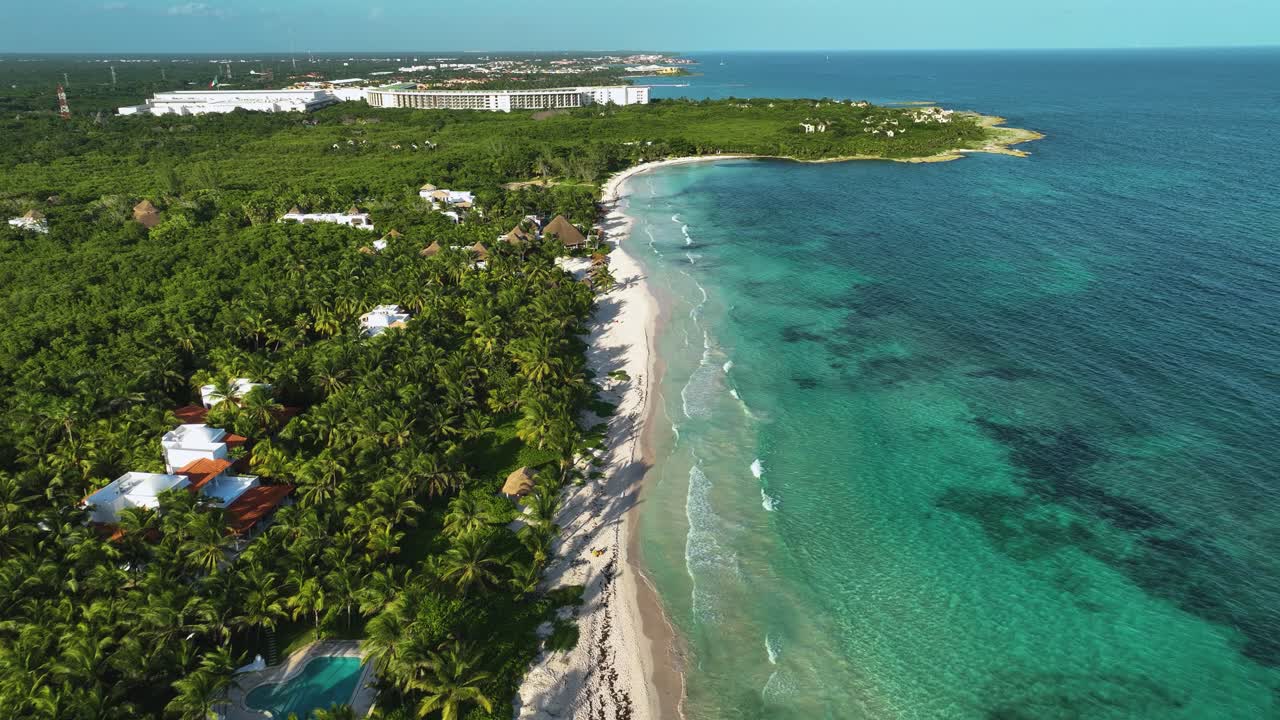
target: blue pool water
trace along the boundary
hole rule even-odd
[[[690,718],[1228,719],[1280,717],[1280,179],[1280,50],[1123,52],[744,54],[715,55],[686,88],[664,88],[658,95],[851,97],[882,101],[924,100],[997,114],[1047,135],[1025,159],[985,155],[933,166],[869,162],[814,166],[772,161],[740,161],[666,169],[631,180],[632,248],[666,310],[657,346],[664,365],[655,465],[640,513],[643,558],[691,652],[688,686]]]
[[[270,712],[274,718],[282,719],[288,717],[289,713],[296,713],[299,718],[307,718],[313,710],[327,708],[334,704],[351,703],[362,669],[360,657],[321,657],[311,660],[295,677],[284,683],[263,685],[252,690],[246,698],[246,704],[251,708]]]

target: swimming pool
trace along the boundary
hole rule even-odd
[[[289,713],[296,713],[299,718],[307,718],[313,709],[326,708],[335,703],[347,703],[351,701],[361,674],[361,662],[359,657],[340,656],[336,657],[319,657],[312,660],[294,677],[283,683],[271,683],[252,689],[245,698],[246,705],[255,710],[270,712],[273,718],[286,719]]]

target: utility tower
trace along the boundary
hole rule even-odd
[[[63,85],[57,85],[57,96],[59,103],[59,113],[61,118],[65,120],[69,120],[71,116],[66,94]]]

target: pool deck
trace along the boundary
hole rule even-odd
[[[219,707],[225,720],[262,720],[271,718],[269,713],[252,709],[245,704],[245,700],[250,692],[263,685],[285,683],[295,678],[311,660],[321,657],[362,657],[358,641],[316,641],[292,654],[285,662],[259,671],[242,674],[236,678],[237,682],[228,692],[228,702]],[[362,669],[351,704],[358,718],[366,716],[372,708],[376,694],[371,685],[373,678],[372,665],[365,665]]]

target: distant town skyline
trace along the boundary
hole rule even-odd
[[[1237,0],[1228,6],[1211,0],[1140,0],[1119,4],[1104,0],[1082,0],[1036,5],[1010,0],[974,0],[966,4],[925,0],[910,5],[834,0],[796,0],[782,7],[762,0],[742,0],[693,3],[675,0],[623,3],[616,0],[551,0],[541,3],[489,0],[452,5],[428,5],[400,0],[377,0],[362,4],[322,0],[176,2],[172,0],[47,0],[10,7],[0,53],[79,52],[149,53],[262,52],[531,51],[629,49],[678,50],[821,50],[1108,48],[1274,45],[1280,42],[1280,4],[1272,0]]]

